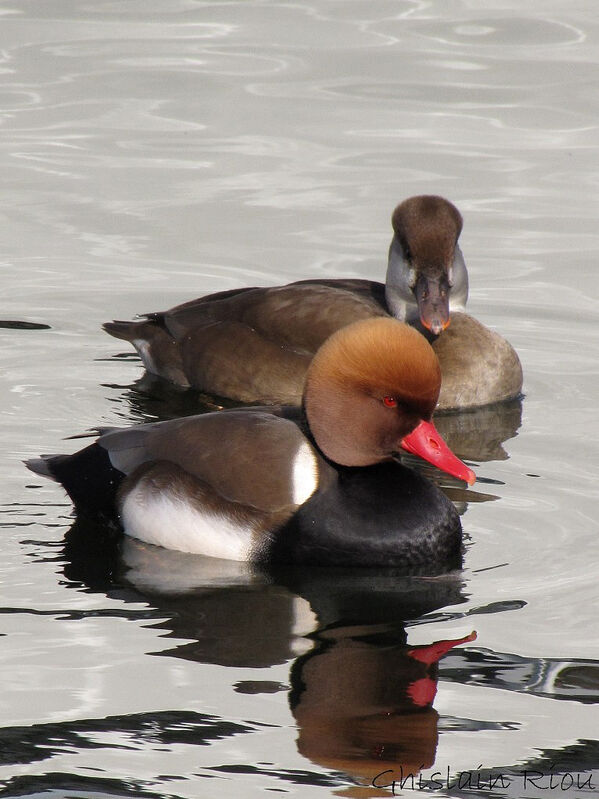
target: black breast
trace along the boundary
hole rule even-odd
[[[438,488],[416,472],[395,462],[359,469],[341,469],[337,481],[312,496],[276,534],[265,558],[268,562],[336,566],[389,566],[402,569],[406,574],[421,573],[431,574],[461,567],[461,524],[455,507]]]

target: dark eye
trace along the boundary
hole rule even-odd
[[[395,408],[397,405],[397,401],[394,397],[390,396],[384,396],[382,401],[385,406],[389,408]]]

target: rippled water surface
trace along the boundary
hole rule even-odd
[[[597,262],[599,255],[599,25],[593,0],[421,0],[317,0],[313,2],[166,0],[7,0],[0,9],[0,185],[2,300],[0,304],[3,544],[0,643],[0,782],[5,796],[239,797],[278,791],[302,797],[415,795],[590,796],[599,791],[598,535],[597,504],[599,351]],[[90,428],[190,413],[196,400],[143,381],[139,359],[100,330],[102,321],[165,308],[201,294],[242,285],[272,284],[313,276],[384,277],[392,208],[403,198],[418,193],[441,193],[456,203],[466,219],[461,244],[471,274],[470,312],[511,340],[526,371],[523,403],[439,420],[448,440],[476,466],[480,481],[469,491],[444,483],[461,513],[468,547],[463,572],[436,579],[408,579],[384,572],[253,574],[239,566],[126,543],[113,553],[75,519],[60,487],[27,472],[20,461],[43,452],[72,451],[78,443],[62,439]],[[420,659],[434,641],[461,641],[474,630],[478,637],[448,647],[437,668],[425,670]]]

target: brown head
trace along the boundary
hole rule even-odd
[[[432,195],[422,195],[408,198],[395,208],[392,217],[394,235],[389,254],[389,268],[387,276],[388,304],[393,314],[398,318],[411,320],[410,313],[406,310],[405,305],[416,304],[421,324],[438,336],[450,323],[450,294],[452,299],[452,308],[458,308],[465,304],[467,297],[467,272],[457,243],[462,229],[462,217],[456,207],[443,197]]]
[[[365,466],[389,459],[398,452],[403,438],[423,420],[429,420],[437,403],[441,382],[441,375],[437,357],[429,344],[417,331],[391,317],[378,317],[350,324],[332,335],[317,352],[308,370],[304,393],[304,403],[308,421],[316,442],[326,456],[337,463],[348,466]]]
[[[397,206],[392,215],[392,224],[394,232],[402,246],[406,258],[427,272],[441,274],[452,263],[455,247],[462,229],[463,221],[460,213],[454,205],[443,197],[432,195],[421,195],[408,198]]]

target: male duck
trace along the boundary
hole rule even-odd
[[[230,410],[103,432],[95,443],[72,455],[44,456],[26,463],[32,470],[62,483],[79,511],[116,519],[128,535],[163,547],[234,560],[331,565],[369,565],[432,568],[460,555],[461,527],[457,512],[443,493],[423,476],[396,462],[400,448],[420,455],[449,473],[472,484],[475,474],[452,454],[429,421],[436,406],[441,382],[439,363],[429,343],[412,328],[391,318],[372,318],[341,328],[320,348],[308,368],[302,407],[248,408]]]
[[[391,315],[416,327],[431,340],[440,362],[443,379],[438,409],[457,409],[480,406],[519,396],[522,388],[522,370],[517,354],[506,340],[463,312],[468,293],[468,275],[458,243],[463,218],[453,204],[438,196],[413,196],[396,207],[392,219],[394,235],[390,246],[386,284],[360,279],[309,279],[278,287],[240,288],[213,294],[182,304],[166,312],[147,314],[143,320],[107,322],[103,327],[110,335],[132,342],[148,371],[181,386],[243,402],[300,403],[306,369],[317,348],[336,330],[358,319]]]

